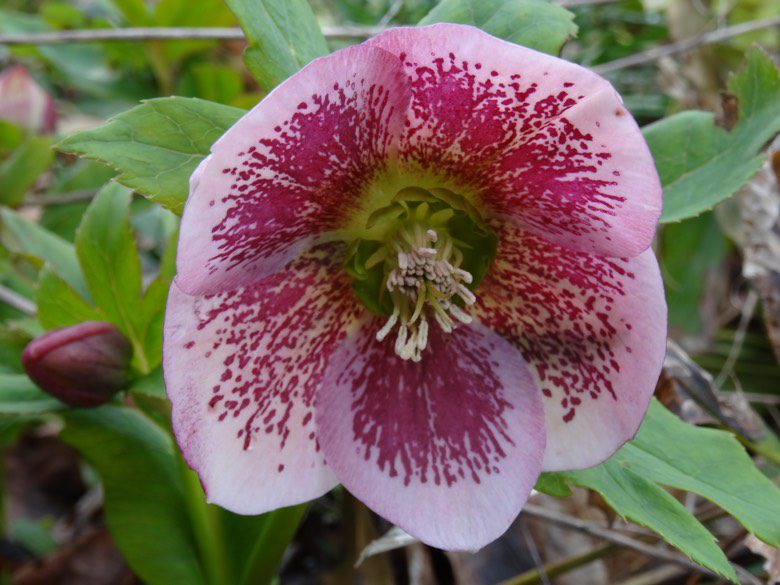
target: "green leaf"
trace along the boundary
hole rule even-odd
[[[731,514],[751,532],[772,546],[780,545],[780,527],[776,520],[780,515],[780,490],[760,472],[739,442],[730,433],[686,424],[654,400],[635,439],[627,444],[605,463],[590,469],[556,474],[575,484],[598,491],[619,514],[656,532],[695,561],[729,578],[733,576],[720,549],[714,545],[711,534],[660,485],[690,491],[710,500]]]
[[[129,25],[139,27],[148,26],[152,26],[154,23],[144,0],[110,0],[115,7],[120,10]]]
[[[167,434],[140,413],[129,408],[105,406],[97,409],[72,410],[65,414],[66,426],[61,437],[81,452],[96,469],[102,480],[105,492],[106,520],[114,540],[131,567],[144,582],[177,585],[200,585],[206,582],[199,561],[185,502],[184,491],[172,442]]]
[[[26,132],[22,127],[0,118],[0,156],[7,156],[9,152],[19,147],[25,139]]]
[[[669,310],[669,320],[671,324],[691,333],[699,333],[702,328],[700,309],[701,298],[707,281],[707,274],[723,260],[727,251],[726,239],[712,213],[706,213],[698,217],[689,219],[684,222],[666,225],[661,233],[662,263],[666,297]]]
[[[192,0],[160,0],[155,4],[154,13],[155,26],[188,27],[230,27],[235,26],[235,19],[223,0],[198,0],[197,10],[193,10]],[[214,41],[190,40],[164,43],[161,48],[166,60],[174,67],[188,56],[216,47],[218,43]],[[234,75],[240,75],[239,68],[233,66],[228,68]],[[195,94],[199,97],[218,101],[206,94]],[[189,62],[186,68],[185,75],[190,69]]]
[[[153,368],[146,354],[144,341],[146,332],[139,307],[142,287],[141,268],[133,233],[130,225],[129,210],[131,199],[131,191],[116,183],[110,183],[100,191],[90,205],[76,234],[76,251],[90,291],[97,307],[127,336],[134,349],[134,362],[140,373],[147,373]]]
[[[76,191],[90,191],[95,193],[115,176],[115,171],[96,161],[85,159],[81,159],[63,168],[58,168],[52,183],[43,196],[56,196]],[[39,224],[50,231],[70,241],[74,240],[77,228],[88,206],[89,201],[79,201],[74,203],[59,205],[44,205],[43,213],[39,220]]]
[[[212,144],[246,112],[242,110],[193,98],[171,97],[150,100],[111,119],[101,127],[80,132],[67,138],[56,146],[60,150],[98,160],[120,172],[118,181],[177,213],[181,213],[188,193],[190,176],[200,161],[207,155]]]
[[[598,491],[612,508],[623,517],[653,530],[696,562],[725,577],[733,582],[738,583],[736,575],[723,552],[717,545],[714,537],[685,507],[661,487],[633,472],[615,456],[599,466],[590,469],[565,473],[572,483]]]
[[[203,99],[224,104],[229,104],[239,96],[243,89],[243,82],[241,74],[236,67],[207,63],[201,63],[190,66],[180,79],[178,93],[187,96],[197,96]]]
[[[567,484],[564,476],[558,473],[542,473],[538,478],[534,488],[538,491],[554,497],[564,498],[569,496],[573,493]]]
[[[44,414],[61,410],[65,407],[60,401],[43,392],[24,374],[0,374],[0,416],[24,416]]]
[[[11,206],[15,206],[21,203],[27,191],[33,187],[39,177],[49,166],[53,160],[54,154],[50,138],[43,136],[33,136],[24,141],[0,166],[0,203]]]
[[[92,306],[76,291],[46,265],[39,274],[36,296],[37,316],[40,323],[46,330],[73,325],[86,321],[97,320],[106,320],[105,315],[99,310]]]
[[[672,222],[699,215],[730,196],[749,180],[760,167],[765,157],[758,152],[766,142],[780,131],[780,72],[763,50],[755,47],[747,54],[744,67],[730,79],[729,90],[738,101],[738,121],[730,132],[716,125],[713,114],[700,111],[688,111],[670,117],[646,127],[644,133],[654,157],[664,190],[664,206],[661,222]]]
[[[149,362],[149,367],[154,367],[161,361],[164,317],[169,288],[176,271],[175,263],[178,237],[178,229],[170,237],[162,259],[158,275],[150,284],[141,299],[139,315],[139,334],[144,346],[146,355]]]
[[[158,367],[148,374],[133,381],[128,390],[135,396],[139,394],[153,399],[167,401],[167,398],[163,376],[162,369]]]
[[[52,269],[85,298],[90,298],[88,290],[73,245],[60,237],[33,223],[28,221],[9,209],[4,208],[0,210],[0,220],[2,220],[2,243],[12,252],[27,258],[42,267],[44,263],[48,262]]]
[[[249,42],[249,47],[245,50],[244,59],[246,66],[264,89],[269,90],[294,73],[313,59],[328,53],[328,47],[307,0],[226,0],[227,4],[238,20]]]
[[[438,4],[418,24],[425,25],[441,22],[462,23],[476,26],[489,33],[520,45],[551,54],[558,54],[567,40],[576,35],[578,27],[574,23],[574,15],[562,7],[545,0],[444,0]]]
[[[748,530],[762,540],[775,547],[780,545],[780,490],[765,476],[761,473],[740,443],[728,432],[697,427],[685,423],[654,401],[636,438],[618,452],[619,460],[644,477],[663,485],[696,493],[713,502],[734,516]]]

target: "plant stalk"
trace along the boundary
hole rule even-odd
[[[212,505],[206,503],[204,493],[197,475],[186,464],[177,450],[177,456],[185,491],[185,498],[193,531],[208,582],[212,585],[227,585],[234,583],[229,566],[222,536],[222,528],[217,508]]]

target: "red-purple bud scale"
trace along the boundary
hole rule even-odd
[[[93,407],[106,403],[129,382],[132,348],[130,343],[113,324],[105,322],[85,322],[77,325],[53,330],[43,334],[28,344],[22,355],[22,364],[26,373],[41,389],[69,405],[79,407]]]

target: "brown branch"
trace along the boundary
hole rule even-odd
[[[594,71],[600,74],[605,74],[626,68],[650,63],[665,57],[685,52],[698,47],[723,41],[737,36],[764,29],[780,26],[780,16],[746,22],[698,35],[672,43],[654,48],[632,55],[592,67]]]

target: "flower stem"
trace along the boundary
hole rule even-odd
[[[177,450],[177,456],[185,490],[185,498],[193,530],[208,582],[212,585],[227,585],[233,582],[226,554],[218,510],[215,506],[206,503],[204,493],[196,474],[188,467]]]
[[[257,537],[247,560],[240,583],[242,585],[268,585],[277,573],[283,555],[294,535],[308,507],[308,503],[295,506],[279,509],[265,514],[263,527]]]

